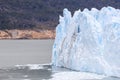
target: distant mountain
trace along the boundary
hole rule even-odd
[[[120,0],[0,0],[0,29],[4,30],[5,29],[41,29],[54,29],[58,23],[58,19],[59,15],[62,15],[62,11],[64,8],[68,8],[69,10],[73,12],[74,10],[79,9],[89,8],[89,9],[93,7],[100,9],[104,6],[112,6],[116,8],[120,8]]]

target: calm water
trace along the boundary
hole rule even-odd
[[[36,64],[49,63],[51,62],[52,48],[52,46],[54,42],[54,40],[0,40],[0,68],[3,67],[13,66],[19,64],[19,65],[28,64]]]
[[[50,63],[51,61],[52,50],[52,46],[54,42],[54,40],[0,40],[0,80],[47,80],[51,79],[54,74],[64,71],[70,72],[72,70],[70,70],[63,68],[54,67],[49,64],[45,64],[46,63]],[[101,80],[120,80],[120,78],[114,77],[107,77],[103,79]],[[40,65],[36,66],[40,68],[37,69],[34,69],[34,67],[30,67],[35,65],[25,65],[28,64],[44,64],[46,65]],[[20,66],[13,66],[15,65],[22,65]]]

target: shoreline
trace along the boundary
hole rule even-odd
[[[0,40],[7,40],[5,39],[12,40],[20,40],[24,39],[29,40],[35,40],[48,39],[55,39],[55,30],[33,30],[35,29],[31,30],[33,29],[29,30],[23,30],[15,29],[13,30],[0,30]]]

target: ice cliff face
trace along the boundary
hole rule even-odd
[[[120,11],[119,9],[115,9],[111,7],[105,7],[100,10],[93,8],[91,10],[85,9],[82,11],[79,10],[74,13],[73,18],[70,12],[66,9],[64,9],[63,13],[63,17],[60,16],[59,24],[58,25],[56,29],[56,37],[55,42],[53,48],[53,52],[52,61],[53,65],[61,67],[65,67],[74,70],[81,71],[90,72],[112,76],[119,76],[120,78]]]

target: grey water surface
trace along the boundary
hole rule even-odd
[[[28,66],[22,66],[16,67],[12,67],[1,69],[0,70],[0,80],[48,80],[53,78],[53,76],[51,76],[62,71],[70,73],[68,72],[72,71],[64,68],[60,68],[56,67],[57,68],[56,70],[54,65],[54,67],[48,64],[44,65],[38,65],[42,67],[41,69],[30,69],[30,67]],[[102,79],[98,79],[100,80],[120,80],[120,78],[116,77],[106,77]],[[98,80],[96,79],[92,79],[93,80]],[[83,79],[81,80],[87,80],[85,79]],[[87,79],[88,80],[92,80],[91,79]]]
[[[0,40],[0,80],[47,80],[51,79],[53,74],[63,71],[71,72],[69,71],[72,71],[64,68],[60,68],[53,66],[50,64],[44,64],[47,63],[51,63],[52,47],[54,40]],[[120,80],[120,78],[116,77],[105,77],[105,78],[101,80]],[[36,69],[32,69],[26,64],[33,64],[31,65],[38,64],[40,68]],[[20,66],[14,66],[16,65],[22,65]],[[43,64],[45,65],[42,65]]]
[[[54,42],[55,41],[50,39],[48,40],[0,40],[0,68],[3,67],[5,67],[17,65],[32,64],[37,64],[50,63],[51,61],[52,50],[52,46]]]

